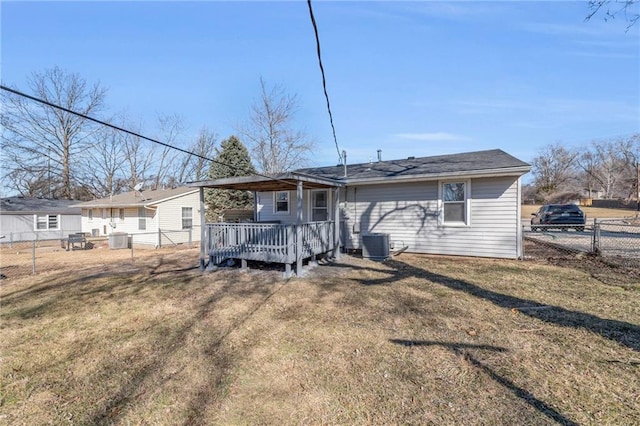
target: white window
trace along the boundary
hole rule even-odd
[[[120,208],[119,211],[119,219],[121,222],[125,220],[125,210],[124,208]]]
[[[441,187],[442,213],[442,223],[448,225],[469,225],[469,181],[457,181],[455,182],[444,182]]]
[[[311,221],[327,221],[329,217],[328,211],[329,207],[328,200],[328,190],[322,190],[320,191],[311,191]]]
[[[193,211],[192,207],[182,207],[182,229],[188,229],[192,228],[193,224]]]
[[[274,213],[279,214],[277,213],[284,214],[289,213],[289,191],[280,191],[274,193]]]
[[[38,214],[34,216],[34,230],[55,230],[59,229],[59,215]]]
[[[138,228],[140,230],[146,230],[146,211],[144,207],[139,207],[138,210],[138,221],[139,219]]]
[[[88,209],[88,221],[92,221],[93,219],[93,209]]]

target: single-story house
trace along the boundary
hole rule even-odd
[[[201,208],[198,190],[190,187],[179,187],[179,188],[145,191],[133,191],[116,195],[109,197],[75,204],[81,211],[81,226],[82,232],[88,233],[95,237],[124,233],[131,235],[133,244],[149,245],[157,247],[181,243],[200,241]]]
[[[8,243],[22,241],[47,240],[65,238],[66,234],[79,232],[81,228],[81,210],[72,206],[79,201],[15,196],[0,199],[0,243]]]
[[[295,263],[299,269],[304,258],[326,251],[338,252],[353,249],[368,249],[362,243],[374,241],[370,236],[383,235],[392,249],[418,253],[504,258],[518,258],[522,256],[520,208],[521,200],[521,177],[530,170],[530,165],[500,150],[492,150],[426,157],[302,169],[272,177],[254,176],[194,182],[187,185],[200,188],[201,193],[206,188],[238,189],[254,191],[256,224],[208,224],[203,229],[203,237],[207,242],[201,245],[201,267],[227,257]]]

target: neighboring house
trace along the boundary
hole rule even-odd
[[[81,210],[72,206],[78,202],[73,200],[63,200],[27,197],[9,197],[0,199],[0,238],[0,243],[7,243],[12,242],[66,238],[67,234],[81,232]]]
[[[506,258],[519,258],[522,254],[520,207],[521,195],[521,176],[530,171],[530,165],[500,150],[490,150],[475,152],[348,165],[302,169],[269,178],[258,176],[195,182],[188,185],[201,188],[243,189],[254,191],[256,201],[255,222],[272,223],[274,227],[315,223],[339,223],[338,227],[331,228],[339,235],[339,245],[344,250],[362,248],[362,236],[377,233],[389,234],[393,248],[419,253]],[[293,254],[298,265],[311,251]],[[208,252],[210,260],[221,257],[216,248]],[[302,236],[301,241],[302,249],[311,243]],[[222,254],[227,256],[238,255],[237,251]],[[206,253],[201,253],[201,265]]]
[[[82,212],[81,228],[83,232],[89,233],[94,237],[110,235],[116,233],[126,233],[132,235],[132,243],[150,245],[156,247],[192,241],[200,241],[200,201],[197,189],[185,187],[171,189],[147,191],[133,191],[101,199],[75,204]]]

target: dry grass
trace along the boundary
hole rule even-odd
[[[1,424],[546,424],[640,424],[640,287],[608,286],[579,270],[526,262],[402,255],[382,264],[346,256],[333,266],[318,266],[303,278],[283,281],[277,272],[226,270],[204,274],[191,267],[197,263],[197,250],[185,251],[88,268],[2,282],[2,399],[0,403]]]

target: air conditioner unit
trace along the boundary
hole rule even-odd
[[[381,261],[389,258],[390,248],[390,234],[382,233],[374,233],[362,235],[362,253],[364,258]]]
[[[129,248],[129,237],[127,233],[113,233],[109,235],[109,249],[125,249]]]

